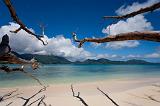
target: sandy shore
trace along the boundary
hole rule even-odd
[[[152,85],[155,84],[160,84],[160,78],[143,78],[139,79],[115,79],[103,81],[80,83],[73,84],[74,89],[75,93],[80,92],[80,96],[84,99],[89,106],[115,106],[111,101],[104,96],[101,92],[97,90],[97,86],[98,87],[109,95],[114,101],[121,106],[160,106],[160,87],[156,87]],[[78,99],[73,97],[72,95],[71,88],[71,84],[57,84],[55,85],[49,85],[49,86],[46,91],[43,92],[39,94],[30,101],[31,102],[35,100],[44,95],[46,95],[46,97],[44,101],[48,104],[52,104],[52,106],[83,106],[83,105]],[[18,88],[18,91],[13,94],[20,93],[24,93],[18,96],[21,96],[27,98],[34,94],[35,93],[43,87],[37,86],[26,86],[24,87],[20,87],[4,88],[0,88],[0,95],[6,94],[7,93]],[[16,97],[0,102],[0,106],[4,106],[9,103],[14,102],[9,106],[21,106],[24,102],[22,99]],[[37,104],[32,105],[37,106]],[[156,100],[151,100],[151,99],[155,99]]]

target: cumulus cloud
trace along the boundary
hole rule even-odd
[[[115,24],[113,24],[103,29],[102,32],[110,35],[115,35],[120,33],[124,33],[137,31],[152,30],[153,28],[150,22],[148,22],[148,20],[142,15],[137,15],[137,16],[126,19],[128,20],[123,21],[121,20],[119,21]],[[159,0],[148,0],[147,2],[140,4],[137,2],[134,3],[130,6],[125,7],[125,6],[120,7],[116,12],[118,15],[121,15],[132,12],[133,11],[137,10],[143,7],[151,5],[157,2]],[[106,47],[108,48],[119,49],[124,47],[133,48],[131,47],[136,47],[140,44],[139,43],[138,41],[121,41],[119,42],[115,42],[107,43]]]
[[[144,8],[152,5],[160,1],[158,0],[149,0],[143,3],[135,2],[131,5],[128,5],[127,7],[124,5],[123,5],[115,12],[119,15],[122,15],[130,13],[134,11],[136,11],[142,8]]]
[[[23,30],[22,30],[15,34],[8,31],[18,29],[19,25],[14,23],[10,23],[9,25],[5,25],[0,28],[0,39],[4,34],[8,34],[10,38],[10,43],[12,50],[17,52],[20,53],[29,53],[36,54],[51,55],[62,56],[72,61],[81,60],[83,60],[93,55],[90,52],[86,51],[82,48],[78,48],[72,44],[71,40],[67,38],[66,39],[63,35],[59,35],[55,37],[49,38],[46,35],[44,39],[48,41],[48,45],[45,46],[38,40],[31,35],[27,33]],[[31,28],[30,30],[32,30],[34,32]]]
[[[147,21],[147,19],[145,19],[143,15],[137,15],[137,16],[130,18],[129,18],[125,21],[120,21],[115,24],[110,25],[110,33],[111,35],[115,35],[121,33],[131,32],[138,31],[150,30],[153,29],[153,28],[150,22]],[[109,33],[109,28],[107,28],[109,27],[105,28],[101,31],[104,33],[110,34]]]
[[[148,54],[144,57],[147,58],[160,58],[160,53],[150,53],[152,54]]]

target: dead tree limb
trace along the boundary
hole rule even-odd
[[[0,96],[0,102],[13,98],[21,94],[17,94],[13,95],[12,94],[18,91],[18,89],[15,90],[10,92],[2,96]]]
[[[79,46],[78,46],[79,48],[83,46],[82,45],[86,42],[102,43],[117,41],[133,40],[143,40],[156,42],[160,42],[160,32],[152,31],[145,31],[143,32],[133,32],[123,33],[115,35],[110,35],[104,38],[85,38],[81,40],[78,40],[77,37],[76,33],[72,32],[74,33],[72,33],[73,39],[75,42],[79,42]]]
[[[23,25],[23,23],[18,17],[15,10],[10,1],[11,0],[4,0],[4,2],[8,9],[12,18],[16,23],[20,25],[20,27],[14,31],[9,31],[13,33],[17,33],[22,29],[26,31],[26,32],[34,36],[44,44],[42,45],[47,45],[41,38],[43,37],[41,36],[40,36],[32,32],[28,29],[27,28],[25,25],[24,23]]]
[[[40,106],[42,103],[44,106],[48,106],[47,105],[44,101],[44,100],[46,97],[47,96],[43,95],[40,100],[38,104],[38,106]]]
[[[9,53],[7,54],[1,55],[0,58],[0,62],[8,64],[23,64],[21,65],[31,64],[32,69],[34,70],[39,68],[39,63],[35,60],[33,59],[29,61],[30,60],[25,60],[18,57],[11,53]]]
[[[96,89],[98,90],[108,98],[115,106],[120,106],[110,97],[109,96],[109,95],[105,93],[105,92],[98,88]]]
[[[25,71],[24,72],[23,66],[19,68],[11,68],[7,66],[3,65],[1,67],[0,65],[0,70],[2,70],[8,73],[13,72],[21,72],[25,74],[27,76],[35,80],[41,85],[43,85],[38,78],[37,78],[30,73]]]
[[[27,106],[30,106],[32,105],[37,102],[39,103],[36,105],[39,106],[42,104],[45,106],[47,106],[47,105],[43,100],[45,99],[45,95],[43,95],[43,96],[34,101]],[[38,102],[38,101],[39,101],[40,102]]]
[[[80,97],[80,93],[79,91],[77,95],[76,96],[72,85],[71,86],[71,90],[73,94],[73,98],[74,97],[80,100],[84,106],[88,106],[88,105],[84,100],[84,99]]]
[[[17,97],[25,101],[23,105],[21,106],[30,106],[28,105],[27,105],[31,99],[38,95],[40,93],[44,91],[46,91],[46,87],[45,86],[36,93],[30,97],[29,98],[19,97]],[[31,105],[41,99],[40,97],[39,99],[35,101],[30,104]]]
[[[152,11],[156,10],[160,8],[160,2],[159,2],[157,3],[156,3],[148,7],[142,8],[140,10],[136,11],[133,12],[125,15],[119,16],[105,16],[102,18],[106,19],[111,18],[120,19],[124,19],[136,16],[136,15],[148,12],[154,12]]]

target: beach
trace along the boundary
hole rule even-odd
[[[160,78],[140,78],[136,79],[114,79],[99,81],[90,82],[72,83],[75,94],[76,96],[78,91],[79,93],[80,91],[80,95],[89,106],[114,106],[114,104],[105,96],[99,91],[98,92],[97,87],[104,91],[105,93],[109,95],[109,97],[113,99],[118,105],[123,106],[159,106],[160,104],[160,91],[160,87],[154,86],[160,84]],[[46,91],[40,93],[30,100],[30,103],[35,100],[44,95],[47,97],[44,99],[45,103],[50,104],[53,106],[83,106],[83,104],[77,98],[73,97],[73,95],[71,89],[71,83],[66,83],[68,84],[53,84],[49,85],[46,89]],[[18,86],[16,87],[0,88],[0,94],[2,95],[7,93],[16,89],[18,89],[18,91],[14,93],[16,94],[20,94],[19,97],[22,97],[27,98],[31,96],[42,88],[42,86]],[[25,101],[19,98],[15,97],[1,102],[0,106],[4,106],[11,102],[10,106],[21,106]],[[38,102],[34,104],[32,106],[36,106]],[[154,98],[156,100],[151,100]]]

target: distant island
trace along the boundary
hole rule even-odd
[[[33,58],[35,58],[39,63],[46,64],[160,64],[160,63],[154,63],[143,60],[131,59],[132,60],[122,61],[114,61],[107,59],[103,58],[95,60],[96,59],[88,59],[84,61],[78,61],[72,62],[63,57],[51,55],[46,55],[30,54],[19,54],[15,52],[11,52],[14,54],[19,57],[23,59],[30,60]]]

